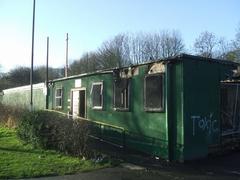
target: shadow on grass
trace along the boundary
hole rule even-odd
[[[7,135],[1,136],[1,133],[0,135],[0,139],[2,139],[12,137],[12,135]]]
[[[4,138],[13,137],[14,134],[12,133],[1,133],[0,131],[0,138]]]
[[[35,149],[25,149],[17,148],[17,147],[13,149],[14,148],[10,148],[0,147],[0,150],[5,151],[15,152],[24,153],[39,154],[44,154],[42,153],[47,154],[45,153],[50,154],[56,154],[55,152],[51,151],[47,151]]]

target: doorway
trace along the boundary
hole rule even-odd
[[[79,117],[86,118],[86,89],[84,88],[80,88],[82,89],[76,89],[72,90],[72,101],[71,105],[72,103],[71,109],[72,107],[72,114],[74,118]]]
[[[84,90],[80,90],[80,94],[79,105],[80,103],[79,112],[79,116],[85,118],[86,118],[86,91]]]

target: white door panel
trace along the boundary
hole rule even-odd
[[[72,113],[73,117],[75,117],[79,115],[79,91],[72,91]]]

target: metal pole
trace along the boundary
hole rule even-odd
[[[30,109],[32,112],[33,108],[33,68],[34,52],[34,38],[35,22],[35,0],[33,0],[33,14],[32,29],[32,43],[31,58],[31,64],[30,79],[30,84],[31,88],[30,93],[31,94],[30,97]]]
[[[48,83],[48,68],[49,54],[49,37],[47,37],[47,50],[46,63],[46,86]]]
[[[66,60],[65,73],[65,77],[69,76],[68,75],[68,32],[66,35]]]
[[[48,80],[49,82],[48,75],[48,68],[49,54],[49,37],[47,37],[47,49],[46,64],[46,109],[48,109]]]

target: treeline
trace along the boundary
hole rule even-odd
[[[231,40],[227,40],[223,37],[217,37],[214,33],[206,31],[202,32],[195,40],[191,49],[187,49],[180,32],[175,30],[169,31],[170,30],[161,31],[154,33],[125,33],[119,34],[112,38],[102,43],[102,44],[97,50],[84,53],[81,58],[72,62],[69,67],[69,75],[73,75],[90,72],[98,70],[116,67],[122,67],[134,64],[137,64],[178,55],[182,53],[186,53],[211,58],[223,59],[240,62],[240,23],[236,31],[235,38]],[[29,79],[30,69],[26,67],[19,67],[4,74],[0,74],[0,91],[7,88],[20,86],[29,84]],[[43,66],[35,69],[34,71],[33,82],[36,83],[45,81],[46,72]],[[49,68],[49,79],[53,79],[63,77],[63,69],[59,69]]]
[[[12,70],[7,73],[4,73],[0,74],[0,91],[4,89],[21,86],[28,85],[30,84],[30,71],[31,69],[27,67],[18,67]],[[45,82],[46,78],[46,69],[44,66],[40,66],[40,67],[35,68],[33,74],[33,83],[36,83]],[[63,76],[63,69],[51,68],[49,68],[49,79],[55,79]]]
[[[101,46],[97,50],[83,54],[81,58],[73,62],[70,66],[70,74],[72,75],[94,71],[106,68],[119,67],[127,66],[133,64],[137,64],[154,60],[161,59],[169,57],[178,55],[181,53],[186,53],[205,57],[209,58],[213,58],[229,60],[233,61],[240,62],[240,23],[234,39],[229,41],[222,37],[218,37],[213,33],[206,31],[202,32],[195,40],[193,44],[191,49],[187,49],[183,39],[180,32],[175,30],[171,31],[161,31],[157,33],[149,33],[123,34],[119,34],[107,41],[103,42]]]

